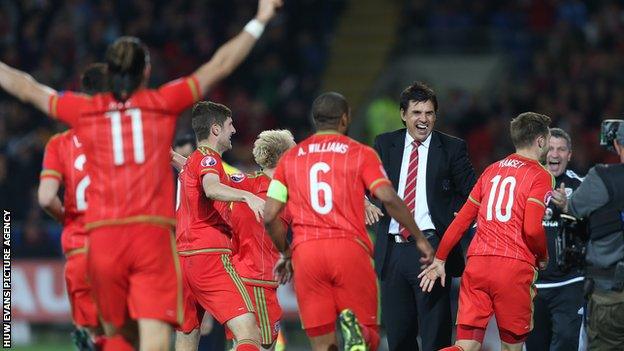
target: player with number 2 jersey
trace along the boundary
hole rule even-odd
[[[45,150],[42,170],[40,176],[42,182],[49,178],[63,184],[64,188],[63,207],[63,231],[61,235],[61,243],[63,252],[67,259],[65,267],[65,277],[68,295],[72,308],[72,317],[75,324],[84,327],[97,327],[99,323],[95,304],[91,296],[91,290],[87,280],[86,266],[87,233],[84,227],[84,214],[87,207],[85,192],[90,183],[90,179],[84,169],[86,160],[81,144],[72,129],[62,133],[54,135],[47,143]]]

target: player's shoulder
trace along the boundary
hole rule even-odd
[[[199,146],[189,157],[188,162],[193,165],[200,167],[211,167],[216,165],[222,162],[219,154],[213,150],[207,147]]]
[[[64,142],[72,137],[73,133],[71,129],[68,129],[68,130],[58,133],[55,134],[50,137],[47,142],[46,147],[57,147]]]
[[[361,153],[361,154],[379,159],[379,156],[376,150],[372,147],[366,144],[360,142],[356,140],[349,138],[348,137],[350,148],[350,149]]]
[[[553,188],[555,187],[555,182],[556,184],[555,178],[551,172],[547,169],[540,163],[539,162],[535,162],[534,168],[539,175],[540,179],[541,179],[545,182],[546,182],[550,183]]]

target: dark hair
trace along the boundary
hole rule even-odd
[[[570,136],[567,132],[560,128],[550,128],[551,137],[553,137],[560,138],[565,140],[569,151],[572,149],[572,141]]]
[[[548,116],[532,112],[526,112],[519,115],[510,122],[510,131],[512,142],[517,149],[531,146],[531,145],[537,137],[542,136],[546,137],[549,133],[549,127],[551,120]]]
[[[313,121],[317,128],[318,129],[323,129],[318,126],[327,126],[334,127],[338,125],[341,117],[345,114],[349,114],[349,106],[344,96],[335,92],[326,92],[317,97],[313,102],[311,112]]]
[[[126,101],[143,81],[143,75],[145,67],[149,64],[149,53],[147,48],[139,39],[134,37],[125,36],[119,38],[109,46],[106,52],[106,62],[108,66],[109,80],[109,85],[115,98],[120,101]]]
[[[222,126],[227,119],[232,117],[232,113],[230,109],[222,104],[206,101],[200,101],[195,104],[192,110],[192,125],[197,141],[206,140],[210,134],[211,127],[215,124]]]
[[[107,70],[107,65],[104,63],[93,63],[88,65],[82,74],[81,79],[81,90],[85,93],[90,95],[94,95],[100,93],[110,91],[108,83]]]
[[[431,101],[433,105],[435,113],[438,111],[438,103],[436,95],[434,91],[428,86],[424,82],[416,81],[411,85],[406,88],[401,92],[400,99],[400,110],[406,111],[409,105],[409,101],[422,102]]]

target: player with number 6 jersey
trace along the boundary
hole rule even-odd
[[[534,283],[537,277],[536,265],[544,270],[547,261],[546,238],[541,222],[554,185],[554,178],[540,163],[545,157],[548,150],[549,128],[550,119],[544,115],[529,112],[518,115],[511,123],[510,131],[517,152],[492,164],[483,172],[471,192],[469,198],[447,230],[438,249],[434,263],[421,272],[421,288],[430,291],[438,276],[444,282],[444,263],[450,251],[458,242],[473,220],[477,218],[477,231],[467,251],[468,260],[461,282],[457,322],[457,344],[447,350],[478,350],[481,345],[487,324],[492,314],[495,314],[504,349],[521,350],[524,341],[532,328],[532,300],[536,293]]]
[[[339,317],[345,350],[376,350],[380,340],[377,332],[378,318],[378,288],[372,261],[372,244],[365,228],[364,196],[367,190],[383,201],[390,209],[390,213],[409,229],[424,254],[425,260],[432,259],[433,250],[416,225],[407,208],[398,197],[386,175],[378,155],[373,149],[344,135],[350,123],[350,110],[343,96],[336,93],[324,93],[315,100],[312,107],[312,113],[318,132],[285,153],[280,160],[269,188],[265,208],[265,224],[277,248],[288,256],[292,249],[292,264],[294,275],[294,285],[303,326],[311,340],[313,350],[326,350],[336,347],[335,322]],[[285,206],[292,217],[293,240],[289,250],[285,243],[285,231],[278,216]]]

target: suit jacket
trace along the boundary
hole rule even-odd
[[[476,181],[476,176],[472,165],[468,157],[466,143],[461,139],[433,130],[428,153],[426,180],[427,203],[433,223],[440,237],[444,234],[454,217],[454,212],[458,212],[465,202]],[[406,128],[378,135],[375,139],[374,146],[380,157],[388,176],[396,190],[398,186],[405,142]],[[380,280],[384,277],[384,267],[388,256],[387,243],[388,230],[391,218],[383,206],[384,215],[377,225],[377,238],[375,246],[375,265]],[[465,264],[460,245],[457,245],[449,255],[446,265],[447,273],[453,276],[460,276]]]

